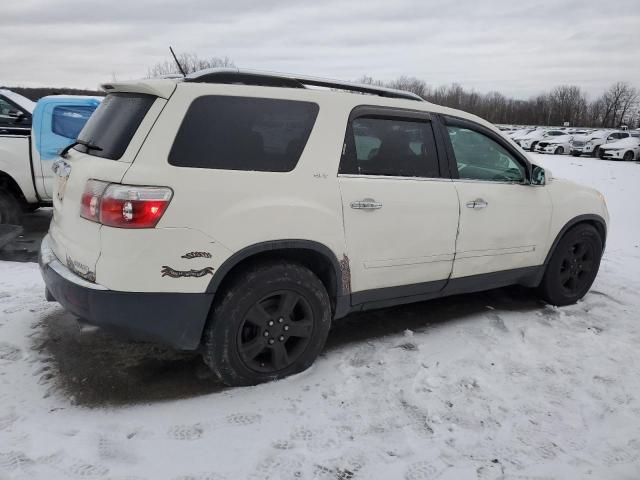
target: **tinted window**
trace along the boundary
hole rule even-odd
[[[58,106],[53,109],[52,118],[52,131],[57,134],[67,138],[75,140],[85,124],[95,109],[95,107],[89,106]]]
[[[82,145],[76,145],[75,149],[95,156],[117,160],[123,155],[137,129],[156,98],[152,95],[128,93],[113,93],[107,95],[80,132],[78,139],[96,146],[102,150],[88,148]]]
[[[223,96],[203,96],[194,100],[187,112],[178,132],[169,156],[169,163],[177,166],[215,169],[286,172],[294,169],[303,151],[312,129],[319,110],[318,105],[313,103],[287,100]]]
[[[502,146],[484,134],[461,127],[447,126],[456,159],[460,179],[471,179],[489,181],[499,181],[520,182],[525,179],[525,168],[513,158],[511,154]]]
[[[4,98],[0,96],[0,126],[9,126],[29,128],[31,124],[31,116],[26,112]]]
[[[361,117],[353,120],[347,138],[347,145],[341,164],[341,173],[372,175],[413,177],[439,177],[439,172],[437,156],[431,123],[427,121],[410,121],[402,119],[388,118],[375,118]]]

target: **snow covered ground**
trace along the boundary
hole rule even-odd
[[[535,157],[557,175],[598,187],[607,196],[612,224],[602,268],[591,292],[578,305],[562,308],[547,307],[517,287],[351,316],[335,326],[324,354],[309,371],[290,379],[250,388],[225,389],[208,376],[195,356],[174,353],[156,346],[123,342],[91,329],[81,330],[59,306],[44,302],[42,282],[35,263],[0,262],[0,479],[96,478],[101,479],[427,479],[533,479],[552,478],[639,479],[640,475],[640,261],[640,164],[555,156]]]

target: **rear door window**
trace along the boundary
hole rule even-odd
[[[345,151],[341,162],[340,173],[351,174],[404,177],[415,177],[434,178],[440,176],[436,147],[431,122],[390,117],[382,118],[378,116],[374,118],[364,117],[355,118],[352,122],[350,130],[347,134]]]
[[[304,149],[315,122],[319,109],[317,104],[309,102],[275,99],[226,96],[203,96],[195,99],[190,106],[182,122],[169,155],[169,163],[173,166],[199,168],[254,171],[288,172],[294,169]]]
[[[98,149],[89,148],[83,145],[75,145],[75,149],[94,156],[116,160],[121,158],[142,121],[157,97],[151,95],[134,93],[113,93],[107,95],[100,105],[95,111],[79,134],[78,139],[100,148]]]

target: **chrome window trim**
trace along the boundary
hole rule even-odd
[[[430,181],[447,182],[451,182],[454,180],[450,178],[434,177],[410,177],[400,176],[378,175],[354,174],[348,174],[338,173],[337,178],[362,178],[374,180],[383,179],[391,180],[412,181]]]

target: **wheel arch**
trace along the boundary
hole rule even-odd
[[[594,214],[584,214],[575,217],[568,221],[562,228],[556,236],[549,250],[544,262],[545,267],[548,263],[562,237],[572,228],[579,224],[589,224],[595,227],[599,234],[602,240],[603,248],[604,248],[606,242],[607,230],[606,222],[600,215]]]
[[[27,204],[26,198],[22,190],[19,185],[13,177],[4,171],[0,170],[0,191],[6,191],[10,193],[23,205]]]
[[[224,262],[216,271],[207,288],[206,293],[214,293],[225,288],[225,285],[232,281],[235,276],[251,265],[260,262],[277,259],[293,261],[304,265],[317,275],[326,288],[332,303],[334,317],[339,318],[347,314],[350,307],[350,272],[348,259],[345,254],[340,261],[331,249],[324,244],[310,240],[296,239],[286,239],[261,242],[244,248],[235,253]]]

